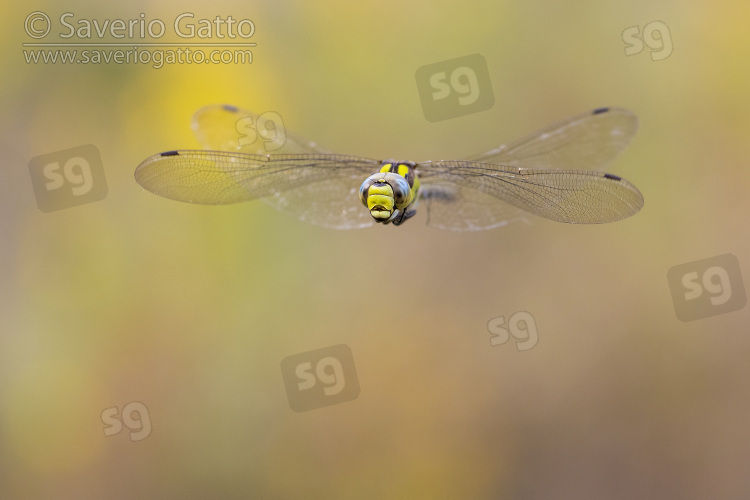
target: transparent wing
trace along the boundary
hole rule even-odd
[[[547,169],[551,168],[585,170],[600,170],[615,159],[629,143],[637,131],[638,123],[637,117],[628,110],[616,108],[601,108],[584,114],[578,115],[534,133],[518,141],[465,159],[478,162],[499,164],[513,167],[539,169]]]
[[[278,209],[290,213],[303,221],[331,228],[347,229],[371,226],[374,221],[359,200],[358,191],[363,180],[378,169],[380,161],[351,156],[322,154],[310,155],[255,155],[237,152],[184,150],[162,153],[149,157],[137,167],[135,174],[136,181],[146,189],[158,195],[176,200],[201,204],[228,204],[262,198]]]
[[[200,109],[193,115],[192,128],[197,138],[206,149],[224,151],[234,151],[257,155],[276,154],[329,154],[314,143],[297,137],[287,131],[282,116],[274,111],[268,111],[258,115],[252,112],[228,105],[211,105]]]
[[[520,210],[559,222],[591,224],[613,222],[634,215],[643,205],[643,197],[636,187],[626,180],[614,175],[593,171],[546,169],[528,169],[465,161],[441,161],[417,163],[417,171],[425,187],[424,195],[419,198],[427,207],[429,224],[443,229],[460,230],[480,230],[498,226],[520,215]]]
[[[230,105],[210,105],[200,109],[193,115],[192,128],[198,140],[207,150],[230,151],[256,155],[279,154],[331,154],[312,142],[302,139],[287,131],[282,116],[274,111],[268,111],[258,114]],[[334,224],[338,227],[362,227],[370,225],[367,214],[348,215],[340,216],[338,223],[331,220],[332,215],[326,216],[326,211],[340,214],[343,209],[348,214],[354,208],[339,206],[344,202],[333,200],[330,196],[340,193],[343,186],[340,183],[349,179],[345,177],[328,185],[319,184],[308,187],[301,185],[292,190],[278,191],[271,197],[265,197],[261,200],[279,210],[288,212],[303,220],[310,218],[330,221],[322,225]],[[348,175],[347,170],[338,170],[338,174]],[[311,205],[304,207],[306,200]],[[361,178],[355,184],[361,183]]]
[[[565,120],[512,143],[469,158],[465,161],[426,162],[418,165],[418,171],[423,181],[421,199],[428,211],[428,225],[451,230],[477,230],[493,228],[522,217],[524,211],[557,221],[575,223],[599,223],[615,221],[635,214],[643,206],[643,196],[631,183],[616,176],[594,172],[606,166],[625,149],[637,131],[638,118],[628,110],[616,108],[601,108]]]
[[[431,184],[423,185],[420,191],[419,209],[426,211],[427,219],[427,225],[445,230],[466,231],[486,230],[505,225],[515,220],[523,218],[523,211],[519,208],[498,200],[495,196],[449,182],[431,179]]]

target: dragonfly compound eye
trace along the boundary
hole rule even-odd
[[[397,174],[391,174],[385,175],[390,176],[385,180],[389,183],[393,190],[393,195],[395,202],[396,208],[403,209],[407,207],[412,201],[412,195],[411,188],[405,178]]]

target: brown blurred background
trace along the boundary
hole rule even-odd
[[[677,318],[667,273],[671,267],[733,253],[743,274],[733,274],[734,288],[750,275],[750,240],[747,229],[750,143],[749,5],[742,2],[456,2],[172,2],[94,3],[46,1],[0,6],[2,47],[0,213],[0,497],[9,498],[746,498],[750,495],[750,409],[748,307],[685,322]],[[156,197],[134,182],[133,171],[145,157],[163,150],[200,147],[190,129],[190,117],[201,106],[220,102],[281,114],[287,128],[338,153],[421,160],[464,157],[511,141],[568,116],[602,106],[628,107],[641,119],[634,143],[607,170],[633,182],[645,195],[645,207],[633,218],[603,226],[574,226],[536,219],[480,233],[450,233],[424,226],[425,214],[402,226],[339,232],[304,224],[259,202],[223,207],[193,206]],[[253,64],[98,64],[26,63],[24,21],[35,10],[48,14],[54,26],[46,41],[59,42],[60,15],[71,11],[70,24],[82,19],[162,19],[168,29],[179,14],[253,20]],[[421,66],[477,53],[486,58],[495,102],[490,110],[436,122],[425,120],[414,75]],[[301,412],[291,411],[280,365],[285,357],[341,344],[349,345],[361,391],[354,400]],[[99,150],[108,188],[102,200],[49,212],[38,209],[28,164],[35,157],[89,144]],[[533,349],[518,351],[515,339],[493,347],[487,322],[522,311],[530,312],[539,337]],[[103,421],[105,409],[120,414],[133,401],[148,409],[125,417],[119,434]],[[639,54],[625,55],[634,33],[652,32],[664,23]]]

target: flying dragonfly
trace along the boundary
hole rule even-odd
[[[228,204],[259,199],[306,222],[340,230],[367,227],[376,223],[400,225],[415,215],[419,207],[425,207],[428,225],[447,230],[468,231],[492,229],[529,214],[565,223],[592,224],[613,222],[632,216],[640,210],[645,200],[636,187],[622,177],[600,171],[626,147],[637,131],[638,118],[627,109],[601,108],[567,119],[510,144],[464,159],[419,162],[375,159],[331,153],[314,144],[287,133],[278,120],[222,104],[199,109],[193,117],[193,131],[207,150],[180,150],[163,152],[147,158],[136,168],[135,179],[147,190],[167,198],[197,204]]]

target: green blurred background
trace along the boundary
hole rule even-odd
[[[749,212],[750,6],[745,2],[367,2],[237,1],[100,3],[43,0],[30,4],[5,2],[0,8],[2,23],[0,275],[0,498],[750,498],[750,409],[748,308],[685,323],[676,318],[666,272],[673,266],[728,253],[736,255],[745,276],[750,276]],[[450,233],[424,226],[424,213],[406,225],[339,232],[305,224],[258,202],[222,207],[193,206],[156,197],[135,183],[132,172],[145,157],[163,150],[200,147],[189,128],[196,109],[217,102],[281,114],[288,129],[339,153],[419,160],[464,157],[517,138],[566,117],[605,105],[629,108],[640,117],[640,131],[627,151],[607,169],[638,185],[647,202],[641,212],[625,221],[601,226],[574,226],[538,219],[479,233]],[[251,19],[256,25],[252,65],[26,64],[24,20],[34,10],[55,20],[68,11],[77,19],[162,19],[168,26],[180,13]],[[418,67],[475,53],[486,58],[496,102],[490,110],[433,123],[423,116],[415,79]],[[353,401],[299,413],[289,407],[279,364],[284,357],[339,344],[351,347],[361,392]],[[109,194],[99,201],[44,214],[37,206],[27,165],[36,156],[91,143],[100,150]],[[487,321],[529,311],[538,327],[539,345],[522,352],[511,342],[492,347]],[[142,441],[104,433],[103,410],[138,401],[147,406],[152,432]],[[668,58],[653,61],[650,48],[626,57],[623,30],[663,21],[674,50]]]

